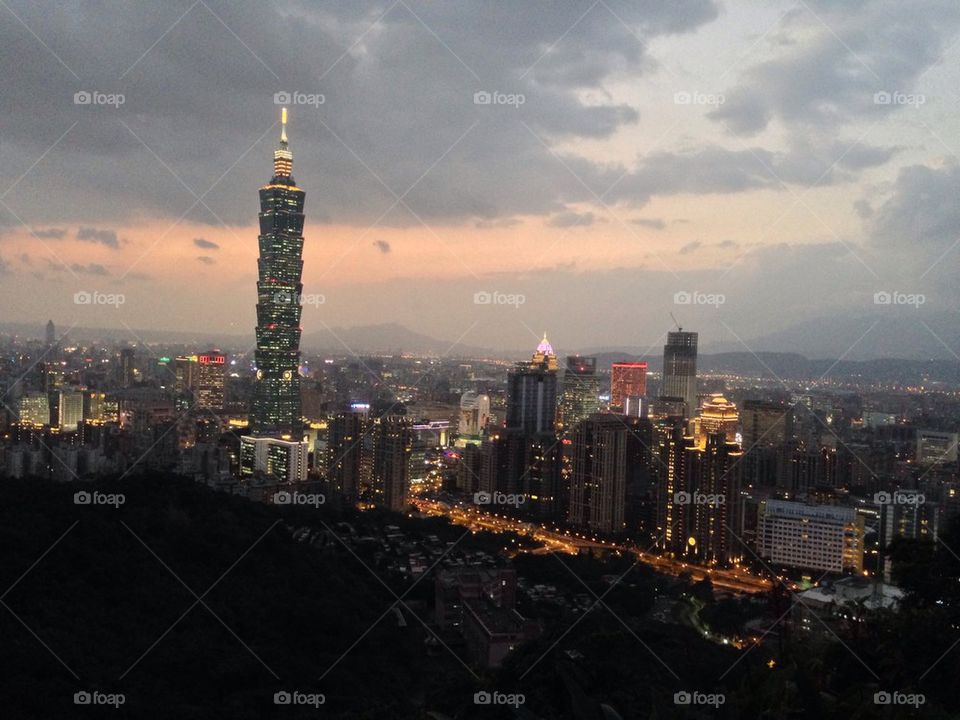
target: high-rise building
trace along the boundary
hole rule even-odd
[[[572,454],[569,502],[569,520],[571,524],[604,534],[622,533],[627,529],[628,499],[632,494],[631,489],[639,480],[635,474],[649,466],[647,457],[648,446],[641,433],[647,422],[636,418],[627,419],[611,414],[595,414],[575,425],[572,437]]]
[[[130,387],[134,384],[135,374],[135,350],[132,348],[123,348],[120,352],[118,372],[118,380],[121,387],[126,388]]]
[[[257,370],[250,424],[251,434],[300,439],[302,432],[302,421],[299,368],[301,327],[302,259],[305,192],[296,185],[291,173],[293,157],[288,145],[286,130],[287,111],[284,107],[282,114],[282,127],[279,148],[275,151],[273,177],[260,191],[257,324],[255,362]]]
[[[712,394],[705,402],[695,421],[695,433],[698,445],[705,445],[708,436],[717,433],[722,434],[728,442],[736,441],[739,430],[739,414],[735,405],[720,394]]]
[[[697,408],[697,356],[698,336],[696,332],[678,331],[668,333],[668,340],[664,347],[662,380],[660,397],[680,398],[685,403],[687,417],[692,417]]]
[[[45,336],[46,344],[48,348],[53,346],[56,341],[56,337],[55,326],[51,318],[46,325],[45,332]]]
[[[611,392],[610,405],[612,410],[627,413],[628,407],[632,404],[628,401],[633,398],[633,404],[638,406],[637,400],[645,396],[648,365],[646,362],[614,362],[611,366]]]
[[[301,483],[307,480],[308,472],[308,443],[303,441],[290,441],[277,438],[267,437],[242,436],[240,448],[240,468],[241,476],[248,476],[258,472],[263,473],[282,483]]]
[[[760,503],[757,521],[757,554],[777,566],[795,567],[833,573],[854,572],[859,574],[863,569],[864,541],[865,528],[863,516],[857,513],[856,509],[836,506],[814,506],[801,503],[777,500],[767,500]]]
[[[685,557],[697,563],[728,565],[743,560],[744,550],[741,540],[742,534],[741,467],[740,462],[742,455],[739,444],[730,440],[721,432],[707,434],[704,441],[686,449],[685,454],[687,490],[684,496],[677,499],[690,507],[685,550]]]
[[[17,405],[17,417],[19,422],[27,425],[42,426],[50,424],[50,409],[49,398],[46,393],[30,392],[19,398]]]
[[[596,372],[596,357],[575,356],[567,356],[563,380],[563,388],[559,404],[558,427],[563,433],[571,432],[577,424],[599,410],[599,378]]]
[[[745,400],[741,413],[741,419],[743,431],[743,445],[748,451],[755,446],[776,446],[784,444],[790,438],[792,414],[790,406],[785,403],[761,400]]]
[[[226,370],[226,356],[218,350],[212,350],[197,357],[196,403],[198,407],[216,410],[222,409],[224,404],[224,393]]]
[[[457,447],[464,447],[468,444],[479,444],[481,440],[481,434],[492,418],[490,400],[489,396],[485,394],[479,394],[473,391],[468,391],[461,396],[458,429],[458,436]]]
[[[413,434],[410,420],[402,416],[385,416],[372,421],[371,436],[373,501],[377,505],[396,512],[404,511],[408,503],[410,480],[410,458],[413,442]]]
[[[175,392],[179,394],[192,396],[196,389],[198,374],[198,356],[194,355],[188,356],[179,356],[174,359]]]
[[[80,422],[83,420],[83,411],[84,397],[82,391],[72,390],[61,390],[58,394],[58,427],[64,431],[76,431]]]
[[[556,423],[557,397],[557,359],[545,334],[530,362],[517,364],[508,374],[507,409],[506,428],[517,429],[529,434],[536,434],[554,431]]]
[[[330,421],[328,427],[327,456],[325,460],[325,474],[331,490],[346,504],[354,504],[359,500],[361,489],[361,478],[363,474],[363,452],[365,439],[366,423],[364,414],[360,412],[342,412],[335,415]]]

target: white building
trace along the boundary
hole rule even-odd
[[[864,521],[854,508],[806,505],[802,503],[774,500],[766,500],[759,505],[757,532],[757,554],[777,566],[786,566],[837,573],[850,572],[860,573],[863,569],[864,541]]]
[[[257,472],[261,472],[273,477],[282,482],[305,482],[308,474],[308,443],[303,441],[290,441],[268,437],[241,436],[240,467],[241,476],[250,476]]]

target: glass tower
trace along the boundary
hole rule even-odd
[[[301,327],[302,257],[305,192],[297,187],[292,176],[292,154],[289,149],[286,131],[287,110],[282,110],[282,128],[279,146],[274,153],[274,172],[270,182],[260,189],[257,325],[256,330],[256,380],[249,428],[253,435],[300,439],[302,432],[302,418],[299,368]]]

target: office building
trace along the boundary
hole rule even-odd
[[[610,405],[611,409],[626,414],[636,414],[627,411],[632,407],[638,407],[640,399],[646,396],[646,387],[648,364],[644,362],[614,362],[611,366],[611,390]]]
[[[413,445],[413,434],[410,420],[402,416],[384,416],[373,421],[370,428],[372,460],[372,498],[375,505],[397,512],[403,511],[408,505],[411,470],[410,458]]]
[[[216,350],[212,350],[197,357],[197,370],[195,398],[197,407],[213,410],[221,410],[224,405],[224,394],[226,371],[226,355]]]
[[[933,465],[956,464],[958,460],[958,434],[953,432],[946,432],[924,429],[919,429],[917,433],[916,460],[920,465]]]
[[[135,350],[132,348],[124,348],[120,350],[118,369],[117,368],[119,387],[126,388],[132,387],[135,381],[136,375],[136,370],[135,366],[136,358]]]
[[[257,370],[250,420],[251,434],[298,439],[302,436],[302,419],[299,370],[300,355],[303,234],[305,193],[296,184],[292,175],[293,156],[289,148],[286,130],[286,108],[283,108],[280,147],[275,151],[273,177],[260,191],[257,323],[255,361]]]
[[[599,378],[596,371],[596,358],[575,355],[566,357],[566,362],[558,413],[558,429],[565,434],[571,432],[579,422],[599,411],[599,397],[600,393]]]
[[[863,517],[855,509],[837,506],[817,506],[778,500],[765,500],[759,504],[757,522],[757,554],[775,567],[785,566],[839,574],[847,572],[862,573],[863,566],[865,525]]]
[[[489,395],[468,391],[461,396],[459,417],[457,446],[462,448],[469,444],[479,444],[481,440],[481,434],[492,419]]]
[[[557,396],[557,360],[552,348],[545,335],[529,363],[519,363],[511,369],[508,375],[507,406],[506,427],[531,434],[554,432],[556,424]]]
[[[240,449],[240,471],[241,477],[251,476],[257,473],[263,473],[279,483],[301,483],[306,481],[308,473],[308,443],[303,441],[291,441],[268,437],[241,436]]]
[[[735,442],[738,436],[740,419],[736,406],[721,394],[713,394],[708,397],[699,411],[695,420],[695,435],[699,446],[705,445],[708,436],[719,433],[729,442]]]
[[[76,431],[79,424],[83,419],[84,396],[82,391],[76,390],[61,390],[56,395],[58,403],[57,425],[61,431]]]
[[[345,504],[354,504],[359,500],[362,488],[366,423],[365,416],[362,412],[342,412],[335,415],[330,421],[328,427],[327,455],[323,471],[332,492]]]
[[[605,534],[618,534],[627,530],[628,500],[632,488],[642,480],[638,475],[649,467],[648,446],[641,431],[649,425],[645,421],[611,414],[595,414],[576,425],[572,433],[570,490],[569,495],[569,522],[578,527]]]
[[[29,392],[17,400],[17,418],[19,423],[41,427],[50,424],[51,419],[49,398],[46,392]]]
[[[686,416],[692,418],[697,408],[697,356],[698,336],[697,332],[684,332],[680,330],[668,333],[668,340],[664,347],[662,379],[660,397],[681,399],[684,403]]]
[[[684,455],[687,486],[686,495],[679,500],[688,506],[687,537],[684,556],[695,563],[712,565],[730,565],[740,562],[745,554],[742,543],[741,452],[739,444],[728,439],[722,431],[708,435],[694,446],[686,448]]]

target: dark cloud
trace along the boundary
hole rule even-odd
[[[117,235],[115,231],[106,229],[100,229],[89,227],[82,227],[77,230],[76,237],[79,241],[101,244],[114,249],[119,248],[119,243]]]
[[[216,263],[215,259],[208,256],[199,256],[195,259],[200,262],[206,265],[212,265]]]
[[[956,201],[960,194],[960,164],[952,161],[938,168],[917,165],[902,168],[897,177],[891,195],[872,215],[868,215],[866,228],[869,236],[875,245],[897,248],[920,247],[941,247],[950,245],[960,238],[960,204]]]
[[[500,219],[488,220],[479,220],[475,222],[475,227],[482,229],[504,228],[511,227],[522,224],[521,220],[517,218],[498,218]]]
[[[390,253],[392,248],[389,242],[382,240],[377,240],[372,243],[381,253],[386,254]]]
[[[636,218],[631,220],[632,223],[650,229],[661,230],[666,227],[666,223],[662,219],[656,218]]]
[[[549,218],[546,222],[549,227],[562,228],[588,226],[592,225],[596,219],[592,212],[578,213],[571,211],[566,211],[555,215]]]
[[[74,263],[69,267],[74,273],[101,276],[105,276],[110,275],[108,271],[102,264],[91,263],[84,265]]]
[[[703,245],[702,241],[696,240],[685,244],[679,248],[679,254],[684,255],[692,253],[702,247]]]
[[[905,106],[875,102],[875,93],[911,93],[919,76],[938,61],[960,27],[960,4],[938,0],[865,0],[861,2],[836,2],[820,0],[791,11],[768,41],[769,53],[755,53],[763,58],[745,70],[741,83],[724,92],[727,100],[709,115],[724,124],[732,134],[751,135],[763,130],[775,119],[789,125],[826,127],[846,124],[862,116],[880,118]]]
[[[718,16],[715,0],[670,3],[611,0],[586,11],[576,3],[536,3],[520,7],[499,3],[445,4],[416,0],[392,5],[372,0],[320,4],[286,0],[270,3],[234,3],[218,0],[198,4],[168,33],[185,9],[164,4],[113,0],[79,5],[72,13],[49,13],[27,0],[9,0],[12,10],[63,59],[66,68],[18,22],[0,25],[0,47],[17,60],[18,72],[0,75],[0,123],[6,141],[0,164],[12,181],[69,129],[61,142],[7,197],[14,211],[32,207],[34,193],[56,181],[59,201],[44,208],[42,222],[120,222],[148,214],[176,220],[194,204],[186,221],[246,225],[256,216],[256,188],[269,178],[270,153],[276,137],[274,94],[281,91],[324,95],[323,105],[292,104],[290,134],[297,180],[308,192],[307,218],[368,225],[405,191],[404,202],[381,221],[389,225],[411,225],[423,220],[488,221],[520,215],[556,213],[568,202],[592,199],[576,179],[564,173],[549,149],[564,139],[606,138],[639,119],[638,109],[608,100],[604,84],[626,75],[636,77],[656,70],[647,45],[663,36],[695,31]],[[122,105],[73,104],[77,91],[124,94]],[[474,104],[477,91],[523,95],[523,104]],[[605,179],[604,169],[591,166],[585,180]]]
[[[45,239],[62,239],[66,236],[67,232],[65,229],[57,228],[49,228],[47,229],[40,229],[33,231],[33,235],[38,238]]]
[[[203,238],[193,238],[193,244],[197,247],[202,249],[217,250],[221,247],[217,243],[207,240]]]

